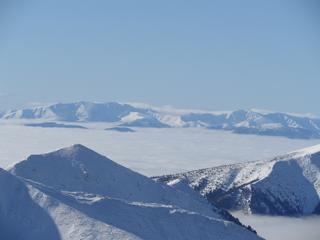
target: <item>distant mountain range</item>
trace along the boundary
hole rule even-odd
[[[205,169],[197,170],[179,174],[168,175],[154,178],[158,181],[164,182],[170,184],[176,181],[185,181],[192,188],[197,191],[210,202],[225,209],[232,210],[241,210],[248,213],[253,213],[275,215],[299,215],[320,214],[320,144],[313,147],[301,150],[277,157],[271,160],[236,164],[221,166]]]
[[[171,186],[156,182],[146,177],[128,169],[93,151],[81,145],[75,145],[51,153],[40,155],[32,155],[25,160],[16,164],[7,171],[0,169],[0,239],[21,240],[61,240],[101,240],[108,239],[121,240],[125,239],[130,240],[137,239],[160,240],[164,239],[173,240],[208,240],[212,239],[231,240],[257,240],[261,238],[252,231],[241,224],[227,212],[209,203],[187,185],[182,182],[177,181]]]
[[[109,122],[114,123],[122,127],[143,127],[158,128],[181,127],[200,127],[210,129],[225,130],[241,134],[249,134],[273,136],[282,136],[290,138],[299,138],[303,139],[320,138],[320,119],[304,116],[299,116],[291,114],[274,112],[265,112],[254,110],[242,110],[222,112],[199,111],[172,109],[165,109],[150,107],[144,107],[114,102],[106,103],[82,102],[74,103],[62,103],[46,106],[9,111],[2,113],[1,119],[35,119],[47,121],[88,122]]]

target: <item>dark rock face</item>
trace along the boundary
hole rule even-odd
[[[250,231],[256,234],[258,233],[250,226],[251,225],[247,226],[241,223],[239,219],[235,217],[227,211],[222,209],[218,211],[220,212],[219,213],[227,220],[235,223],[243,227],[244,227]]]
[[[210,192],[204,196],[210,202],[215,204],[220,207],[224,209],[237,209],[237,193],[233,193],[229,195],[226,195],[226,192],[220,189],[217,190],[212,192]]]
[[[250,208],[252,213],[262,214],[275,215],[281,215],[285,216],[296,215],[301,214],[302,210],[297,207],[292,206],[287,200],[283,200],[277,197],[272,195],[269,191],[269,194],[264,192],[258,188],[253,187],[251,200],[250,204]]]
[[[218,189],[205,195],[205,198],[210,202],[215,204],[215,205],[224,209],[233,210],[244,210],[246,213],[248,210],[248,202],[250,198],[251,194],[251,192],[248,188],[245,188],[241,189],[237,189],[229,193],[220,189]]]

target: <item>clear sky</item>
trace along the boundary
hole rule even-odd
[[[146,1],[70,0],[0,0],[0,108],[14,107],[41,102],[47,103],[60,101],[64,102],[80,100],[145,102],[157,105],[172,105],[177,107],[219,110],[230,110],[244,108],[258,108],[282,111],[320,114],[319,99],[320,83],[320,5],[318,0],[246,0],[222,1],[207,0],[194,1],[178,0]]]

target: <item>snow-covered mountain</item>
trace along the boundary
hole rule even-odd
[[[301,150],[277,157],[271,160],[228,165],[199,170],[178,174],[159,177],[155,177],[156,180],[168,183],[182,179],[187,182],[190,186],[212,203],[223,208],[231,210],[242,210],[248,213],[254,213],[276,215],[297,215],[320,214],[320,144],[313,147]]]
[[[206,127],[210,129],[220,129],[229,130],[236,133],[245,134],[267,135],[274,136],[283,136],[291,138],[320,138],[320,119],[316,119],[303,116],[297,116],[284,113],[264,112],[249,110],[239,110],[228,113],[215,114],[209,113],[192,113],[181,116],[183,121],[191,125],[198,125]]]
[[[33,155],[12,167],[8,171],[0,170],[0,239],[25,240],[52,239],[77,239],[157,239],[228,239],[260,239],[257,235],[240,224],[226,212],[210,204],[187,185],[178,181],[171,186],[156,182],[144,176],[132,171],[81,145],[74,146],[43,155]]]
[[[106,103],[80,102],[74,103],[60,103],[47,106],[31,108],[9,111],[2,117],[5,119],[45,119],[74,122],[79,121],[84,121],[115,122],[120,121],[122,117],[127,116],[130,112],[145,113],[149,111],[145,109],[136,108],[130,105],[126,104],[122,104],[114,102]]]
[[[76,122],[80,121],[95,122],[112,122],[118,125],[130,127],[150,127],[154,128],[177,127],[201,127],[211,129],[219,129],[226,130],[241,134],[248,134],[278,136],[283,136],[291,138],[320,138],[320,119],[304,116],[299,116],[291,114],[271,112],[266,112],[254,110],[242,110],[227,112],[192,111],[175,109],[167,109],[118,103],[114,102],[108,103],[77,102],[75,103],[62,103],[41,107],[9,111],[2,115],[2,119],[37,119]]]

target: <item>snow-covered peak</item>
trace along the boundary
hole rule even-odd
[[[54,154],[63,156],[67,158],[67,159],[71,159],[72,156],[74,158],[82,156],[96,157],[100,157],[103,155],[100,155],[94,151],[81,144],[75,144],[68,147],[61,149],[60,149],[55,152],[50,153],[46,154],[47,156],[54,155]]]
[[[186,240],[197,239],[201,240],[212,239],[230,240],[234,239],[247,240],[261,239],[255,234],[244,227],[224,211],[208,203],[183,182],[171,184],[182,189],[180,190],[152,180],[120,165],[82,145],[78,144],[46,154],[32,155],[9,170],[10,173],[0,169],[0,228],[7,231],[0,231],[0,238],[16,240],[60,239],[73,240],[79,239],[90,240],[115,239],[143,239],[158,240],[165,239]],[[187,193],[184,189],[189,189]]]
[[[32,155],[25,160],[15,165],[10,171],[14,174],[19,176],[51,187],[55,189],[67,191],[79,191],[97,194],[106,195],[117,198],[136,200],[142,199],[146,197],[143,190],[152,191],[154,183],[147,178],[124,167],[101,155],[89,149],[82,145],[78,144],[51,153],[36,155]],[[150,201],[154,193],[150,193]]]
[[[40,106],[33,108],[29,108],[17,110],[9,111],[1,118],[8,119],[45,119],[74,122],[77,121],[102,122],[116,122],[121,120],[121,118],[133,112],[138,112],[143,113],[147,110],[133,107],[133,106],[126,104],[114,102],[105,103],[93,102],[83,102],[68,103],[59,103],[46,106]]]
[[[25,160],[14,165],[10,170],[11,173],[24,179],[47,186],[58,191],[79,192],[83,192],[127,200],[130,201],[136,201],[153,202],[165,204],[172,204],[182,208],[196,210],[201,213],[213,217],[218,216],[211,209],[206,201],[199,201],[199,199],[190,198],[186,198],[182,192],[179,193],[171,187],[166,185],[157,183],[149,178],[142,175],[122,166],[107,158],[89,149],[82,145],[78,144],[54,152],[40,155],[32,155]]]

